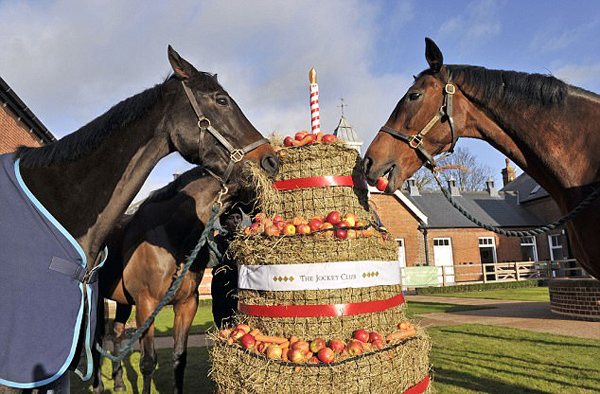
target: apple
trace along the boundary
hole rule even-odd
[[[369,334],[369,340],[370,342],[374,342],[378,340],[383,340],[382,336],[376,332],[372,332],[370,333]]]
[[[344,215],[343,220],[344,220],[349,223],[350,228],[351,227],[354,227],[356,224],[357,218],[355,214],[349,212]]]
[[[311,218],[311,219],[320,220],[318,221],[324,222],[324,217],[321,215],[316,215]]]
[[[337,239],[343,240],[347,239],[348,235],[348,234],[347,230],[339,229],[340,230],[335,230],[335,234]]]
[[[377,189],[381,191],[385,191],[388,185],[389,181],[387,178],[383,177],[379,177],[375,185]]]
[[[308,131],[300,131],[295,134],[295,140],[299,141],[303,139],[307,134],[308,136]]]
[[[283,142],[284,146],[286,147],[290,147],[294,146],[293,142],[291,141],[295,140],[290,136],[286,136]]]
[[[321,225],[320,230],[326,230],[330,229],[334,227],[333,224],[329,223],[330,222],[326,222]],[[324,231],[322,234],[327,237],[332,237],[333,235],[333,231]]]
[[[311,230],[310,226],[307,224],[299,224],[296,228],[297,233],[300,234],[310,234]]]
[[[369,334],[366,330],[360,329],[355,331],[354,330],[353,337],[354,338],[364,343],[367,343],[369,339]]]
[[[246,349],[253,349],[256,343],[254,336],[253,336],[248,333],[241,337],[240,342],[241,345]]]
[[[313,218],[309,220],[308,225],[309,226],[311,231],[316,231],[320,229],[323,223],[322,220],[320,220],[316,218]]]
[[[350,239],[356,239],[358,236],[357,230],[349,229],[347,231],[347,238]]]
[[[282,216],[278,215],[277,215],[275,216],[274,216],[272,220],[274,222],[272,223],[284,222],[284,220]]]
[[[277,223],[276,221],[274,225],[278,227],[277,228],[281,231],[279,232],[282,232],[286,224],[286,222],[284,221],[278,221]]]
[[[385,344],[383,340],[376,340],[372,342],[372,345],[374,349],[383,349],[385,346]]]
[[[330,223],[334,225],[336,225],[339,221],[340,223],[340,216],[339,212],[335,211],[333,211],[329,213],[326,218],[326,222]]]
[[[292,335],[289,340],[290,344],[292,344],[298,341],[299,340],[297,336],[293,335]]]
[[[351,226],[350,226],[349,222],[345,221],[347,220],[342,220],[334,225],[336,226],[334,227],[353,227]]]
[[[244,331],[244,330],[236,328],[230,335],[230,338],[234,340],[235,341],[239,340],[242,337],[248,333]]]
[[[348,344],[346,349],[347,349],[349,355],[352,356],[357,356],[363,353],[363,344],[359,341],[353,341]]]
[[[293,224],[289,223],[285,225],[282,231],[284,235],[288,236],[292,236],[295,235],[296,231],[296,227]]]
[[[322,349],[326,348],[326,344],[324,340],[321,338],[316,338],[311,342],[309,347],[311,352],[316,353],[317,353]]]
[[[331,143],[337,140],[337,138],[335,135],[331,134],[325,134],[322,138],[322,142],[325,143]]]
[[[308,360],[309,365],[310,364],[320,364],[319,358],[315,356],[314,356],[312,357]]]
[[[267,218],[267,215],[265,213],[261,212],[260,212],[256,214],[254,218],[254,222],[259,223],[263,221],[263,220]]]
[[[251,328],[246,324],[239,324],[234,328],[236,329],[240,329],[244,331],[245,333],[249,333],[251,330]]]
[[[265,235],[270,236],[279,236],[281,232],[281,231],[277,225],[272,225],[265,228]]]
[[[276,344],[272,344],[267,348],[266,353],[267,358],[271,360],[277,360],[281,358],[282,356],[282,350],[280,346]]]
[[[410,327],[410,323],[408,322],[402,322],[398,324],[398,328],[401,330],[406,330]]]
[[[271,344],[267,342],[262,342],[257,345],[257,351],[264,354],[268,348]]]
[[[232,331],[231,329],[224,329],[219,332],[219,337],[225,339],[229,338]]]
[[[290,362],[299,364],[305,362],[305,353],[298,349],[291,349],[288,354],[288,358]]]
[[[329,364],[335,360],[335,354],[333,350],[327,347],[325,347],[318,352],[318,359],[325,364]]]
[[[251,235],[252,234],[258,234],[262,232],[264,228],[263,224],[259,222],[255,222],[257,223],[253,223],[249,226]]]
[[[293,350],[300,350],[305,356],[310,350],[310,346],[308,342],[304,341],[297,341],[292,344],[290,349]]]
[[[318,142],[318,136],[315,134],[310,134],[311,138],[311,142],[310,140],[309,144],[313,144],[317,142]]]

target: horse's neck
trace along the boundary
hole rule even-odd
[[[600,105],[587,97],[570,93],[564,108],[526,108],[521,111],[506,110],[501,106],[483,109],[486,113],[492,113],[497,123],[494,127],[483,127],[481,131],[485,139],[510,158],[521,168],[529,174],[552,194],[552,190],[561,191],[598,181],[599,160],[595,153],[600,149],[600,136],[594,128],[600,121]],[[586,116],[588,121],[583,120]]]
[[[41,168],[23,169],[22,174],[25,182],[33,193],[48,210],[80,244],[90,260],[94,260],[101,249],[105,239],[129,205],[158,161],[171,152],[165,134],[156,132],[147,122],[136,121],[126,129],[116,130],[91,154],[66,164]]]

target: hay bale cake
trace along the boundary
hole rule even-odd
[[[221,393],[315,393],[419,393],[429,391],[429,339],[422,328],[413,326],[405,316],[405,305],[400,283],[397,244],[383,228],[378,227],[368,203],[368,192],[363,177],[360,157],[355,150],[340,142],[330,144],[318,143],[300,147],[282,148],[278,153],[282,164],[277,179],[272,183],[255,170],[262,222],[255,224],[233,242],[230,248],[239,264],[239,299],[237,321],[243,329],[225,330],[212,336],[216,342],[210,352],[213,365],[211,375]],[[330,341],[341,340],[345,346],[343,351],[331,354],[328,349],[299,359],[294,351],[304,341],[319,349],[318,337],[335,349]],[[318,219],[325,221],[330,212],[351,213],[350,227],[319,227]],[[379,333],[382,340],[363,338],[359,352],[354,344],[363,333]],[[283,342],[272,351],[266,350],[268,341]],[[300,234],[290,235],[284,227],[293,224]],[[311,218],[316,218],[317,222],[310,222],[311,231],[300,227]],[[281,234],[265,227],[284,229]],[[278,347],[283,347],[283,356],[279,358]],[[242,337],[249,329],[254,336]],[[257,346],[253,339],[264,343]]]

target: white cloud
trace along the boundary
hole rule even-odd
[[[595,64],[585,65],[566,65],[557,70],[553,74],[554,76],[570,84],[588,89],[587,86],[600,87],[600,62]]]
[[[437,37],[443,37],[459,42],[463,48],[484,46],[489,39],[498,35],[501,31],[501,26],[498,9],[497,1],[493,0],[479,0],[471,2],[466,8],[464,12],[457,15],[449,19],[441,25],[437,33]]]

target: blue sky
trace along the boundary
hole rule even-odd
[[[443,51],[445,63],[481,65],[490,68],[551,74],[573,84],[600,94],[600,1],[511,1],[507,0],[437,1],[398,0],[390,1],[331,0],[327,1],[203,1],[181,0],[175,3],[159,1],[22,1],[0,0],[0,74],[50,130],[59,138],[72,132],[104,112],[119,101],[159,82],[170,72],[165,50],[169,43],[200,70],[219,73],[219,79],[257,128],[267,135],[273,132],[288,135],[309,127],[308,72],[313,65],[318,71],[322,124],[325,131],[332,131],[339,121],[341,96],[346,101],[345,115],[364,141],[366,148],[412,81],[412,76],[426,68],[424,56],[424,37],[432,37]],[[138,198],[170,181],[172,172],[186,170],[190,166],[175,154],[162,160],[148,180]],[[499,177],[505,158],[483,141],[461,140],[458,145],[467,147]]]

